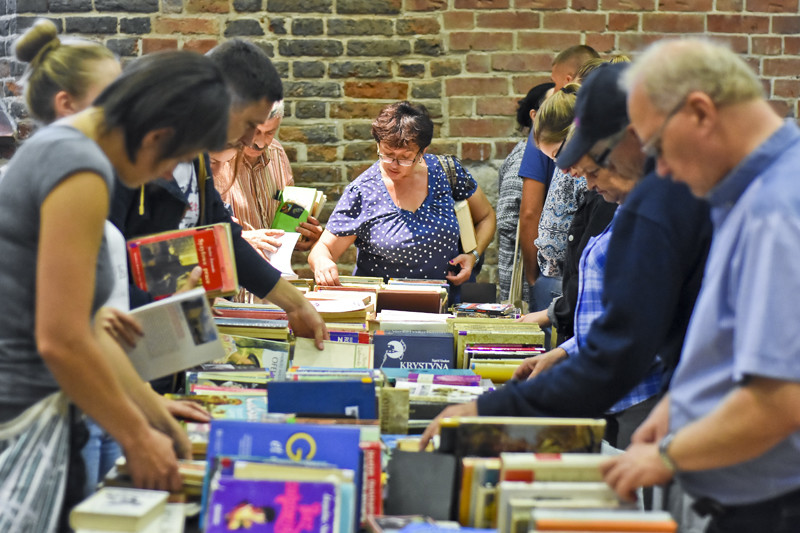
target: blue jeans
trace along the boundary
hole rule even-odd
[[[537,279],[535,283],[530,289],[530,298],[529,311],[532,312],[548,309],[552,300],[562,295],[562,277],[551,277],[540,275]],[[545,333],[545,349],[551,350],[550,339],[552,331],[552,327],[547,327],[542,329]]]
[[[95,492],[97,485],[113,467],[116,461],[122,454],[121,448],[111,436],[96,423],[87,417],[85,421],[89,434],[88,440],[81,453],[83,457],[87,472],[85,491],[87,496]]]

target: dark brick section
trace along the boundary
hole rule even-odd
[[[16,5],[16,13],[42,13],[47,12],[48,6],[48,0],[17,0]]]
[[[325,70],[325,64],[318,61],[297,61],[293,63],[292,69],[295,77],[302,78],[320,78],[324,76]]]
[[[437,81],[430,82],[416,83],[412,86],[411,93],[411,98],[429,99],[440,98],[442,93],[441,88],[441,83]]]
[[[105,44],[110,50],[119,56],[127,56],[129,57],[138,55],[138,38],[121,38],[119,39],[109,39]]]
[[[263,0],[234,0],[233,5],[234,9],[239,12],[255,12],[263,10]]]
[[[15,60],[11,62],[11,71],[10,73],[12,77],[19,77],[23,75],[25,71],[26,64]]]
[[[117,17],[104,17],[65,17],[65,31],[69,33],[111,34],[117,33]]]
[[[439,77],[459,75],[461,72],[462,68],[459,62],[454,60],[447,60],[443,61],[435,61],[430,63],[431,75],[435,77]]]
[[[333,0],[267,0],[267,12],[290,12],[294,13],[301,11],[304,13],[332,13]]]
[[[380,14],[399,14],[402,6],[402,0],[337,0],[337,12],[344,14],[365,14],[369,15]]]
[[[295,116],[300,119],[313,118],[326,118],[326,104],[323,102],[312,102],[300,101],[296,103]]]
[[[347,47],[347,54],[351,56],[397,56],[406,55],[411,52],[411,46],[408,41],[390,40],[384,40],[380,41],[374,40],[365,41],[359,40],[349,41]]]
[[[271,58],[274,57],[274,46],[272,42],[264,40],[257,40],[252,42],[263,50],[265,54]]]
[[[0,35],[6,36],[11,34],[11,18],[0,18]],[[4,56],[9,55],[5,47],[5,39],[2,39],[3,43],[3,48],[0,48],[0,52]]]
[[[181,13],[183,10],[183,0],[162,0],[162,9],[164,13]]]
[[[304,97],[334,97],[339,98],[342,94],[341,87],[338,83],[332,82],[300,82],[288,81],[284,83],[285,97],[301,98]]]
[[[120,33],[137,34],[146,34],[151,32],[151,19],[148,17],[141,17],[133,18],[125,17],[120,20]]]
[[[295,182],[308,184],[317,183],[333,183],[340,182],[342,179],[339,169],[329,165],[318,167],[311,167],[308,165],[303,165],[302,168],[298,168],[296,173],[294,171]],[[331,196],[327,195],[330,202],[332,200]]]
[[[290,68],[289,62],[283,61],[273,61],[273,64],[276,69],[278,73],[280,78],[284,79],[288,77]]]
[[[402,64],[398,65],[398,76],[402,77],[411,78],[417,78],[424,77],[425,71],[425,64],[416,63],[414,64]]]
[[[335,40],[312,39],[294,40],[281,39],[279,42],[279,51],[282,56],[314,56],[333,57],[342,55],[343,51],[342,42]]]
[[[443,46],[440,39],[430,39],[420,38],[415,41],[414,46],[414,53],[422,55],[433,56],[438,56],[443,54]]]
[[[425,106],[429,112],[429,116],[433,119],[443,118],[443,111],[441,103],[437,101],[438,102],[426,103]]]
[[[392,21],[384,19],[376,19],[372,20],[368,19],[359,20],[351,19],[332,19],[328,21],[328,35],[355,35],[359,36],[370,35],[392,35],[394,31]]]
[[[329,66],[329,76],[332,78],[346,78],[350,77],[365,78],[391,77],[391,72],[390,63],[386,61],[348,61],[344,62],[331,63]]]
[[[87,12],[92,10],[92,0],[49,0],[49,8],[50,12]]]
[[[251,19],[239,19],[237,20],[232,20],[227,22],[224,34],[226,37],[249,36],[259,36],[265,34],[263,27],[259,21]]]
[[[344,127],[344,140],[372,140],[371,129],[371,123],[366,123],[364,124],[346,124]]]
[[[33,16],[17,16],[16,21],[16,33],[20,34],[22,33],[33,25],[35,21],[41,17]],[[64,28],[63,21],[59,18],[43,17],[52,21],[55,25],[59,33],[62,33]]]
[[[344,150],[343,159],[346,161],[361,161],[368,160],[376,156],[375,142],[353,142],[347,144]]]
[[[308,143],[315,144],[335,143],[339,141],[336,131],[335,126],[331,125],[316,125],[302,128],[300,128]]]
[[[159,0],[95,0],[95,9],[98,11],[112,11],[133,12],[150,13],[158,11],[159,4]]]
[[[321,35],[323,34],[323,21],[319,19],[304,18],[306,19],[295,19],[292,23],[292,34],[298,36]]]
[[[269,25],[269,29],[271,33],[278,35],[286,35],[288,32],[286,28],[286,20],[282,18],[275,18],[270,20]]]

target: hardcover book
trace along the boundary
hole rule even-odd
[[[295,232],[297,227],[308,220],[309,215],[318,218],[326,200],[326,195],[314,188],[294,186],[288,186],[278,192],[276,199],[280,202],[271,227],[275,229],[282,229],[287,232]]]
[[[135,532],[145,528],[154,521],[164,512],[169,492],[115,487],[104,487],[76,506],[70,513],[69,519],[70,525],[73,529],[87,529]]]
[[[455,367],[454,347],[452,334],[433,334],[409,332],[379,332],[374,335],[373,340],[375,348],[375,368],[433,369],[451,369]]]
[[[222,341],[226,351],[226,356],[216,362],[221,363],[246,364],[252,364],[271,371],[275,379],[280,380],[285,379],[290,359],[290,344],[286,342],[233,335],[221,335]]]
[[[331,381],[276,381],[268,384],[268,408],[270,412],[281,413],[294,413],[300,416],[317,416],[334,415],[345,417],[372,419],[377,419],[375,385],[371,380]]]
[[[129,240],[127,245],[132,277],[136,285],[157,299],[162,298],[175,293],[183,280],[187,279],[194,268],[199,265],[203,270],[201,281],[209,296],[223,296],[235,294],[238,289],[238,283],[230,227],[226,222],[218,224],[165,232],[141,237]]]

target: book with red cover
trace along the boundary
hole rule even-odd
[[[211,225],[159,233],[129,240],[127,246],[133,280],[139,288],[149,293],[157,300],[175,293],[181,282],[188,278],[194,267],[199,266],[203,269],[201,281],[208,296],[223,296],[235,294],[238,289],[238,282],[233,251],[230,227],[226,222]]]

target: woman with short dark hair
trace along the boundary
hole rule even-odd
[[[495,224],[494,210],[476,182],[456,159],[455,164],[456,181],[452,188],[444,169],[436,156],[427,153],[433,134],[433,124],[425,107],[404,101],[386,106],[372,124],[372,134],[377,143],[378,160],[347,187],[328,221],[325,231],[308,256],[317,283],[323,285],[339,285],[337,261],[351,244],[357,245],[358,253],[355,275],[402,278],[419,278],[446,279],[457,286],[469,279],[475,264],[494,236]],[[459,227],[454,211],[454,202],[467,199],[475,226],[477,245],[476,252],[459,253]],[[450,265],[460,272],[447,271]]]

